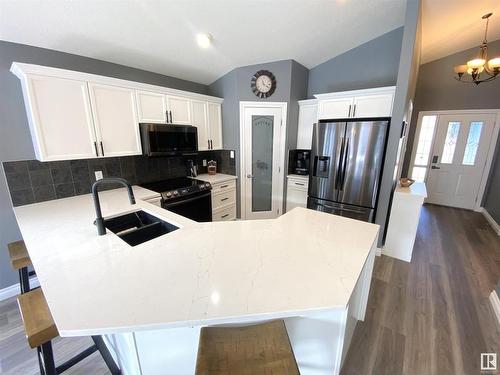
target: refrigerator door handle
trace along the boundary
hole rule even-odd
[[[337,190],[340,186],[340,184],[339,184],[342,173],[342,168],[343,156],[345,143],[345,139],[343,136],[341,139],[341,146],[340,153],[337,165],[338,165],[337,173],[336,174],[335,179],[335,183],[334,188]]]
[[[349,138],[346,138],[345,143],[346,144],[345,149],[345,156],[343,161],[342,172],[341,182],[338,189],[342,191],[344,189],[345,179],[346,169],[348,162],[348,158],[349,142]]]

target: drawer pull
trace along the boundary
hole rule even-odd
[[[221,218],[225,218],[229,216],[229,214],[224,214],[226,215],[222,215]]]
[[[305,186],[305,184],[303,183],[299,183],[295,182],[294,184],[300,186]]]
[[[220,186],[220,188],[226,188],[229,186],[227,184],[225,185]]]
[[[225,201],[229,199],[227,196],[226,198],[224,198],[220,200],[221,202]]]

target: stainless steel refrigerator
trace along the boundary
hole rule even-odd
[[[374,118],[372,119],[323,120],[314,125],[311,158],[311,166],[307,207],[312,209],[370,222],[374,220],[376,206],[390,118]]]

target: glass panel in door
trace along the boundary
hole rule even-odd
[[[463,160],[462,165],[474,165],[479,144],[483,122],[472,122],[470,125],[467,141],[465,148]]]
[[[273,166],[273,142],[274,116],[268,115],[252,115],[252,138],[251,142],[252,146],[252,212],[270,211],[272,208],[272,188]]]
[[[450,164],[453,162],[453,158],[458,139],[460,127],[460,122],[453,121],[448,123],[448,126],[446,136],[444,143],[443,151],[441,161],[442,164]]]

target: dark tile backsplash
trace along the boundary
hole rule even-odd
[[[190,158],[184,157],[152,158],[140,156],[74,160],[70,161],[40,162],[36,160],[4,162],[3,167],[12,200],[14,206],[18,206],[90,193],[91,186],[95,180],[95,171],[102,170],[104,177],[123,177],[132,184],[137,184],[155,181],[163,179],[186,176],[187,172],[186,164],[189,159],[193,159],[198,166],[198,173],[206,173],[208,169],[201,164],[203,160],[215,160],[217,164],[217,173],[236,175],[235,159],[230,159],[230,150],[215,150],[213,151],[202,151]],[[109,190],[117,186],[108,185]]]

